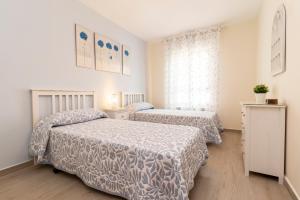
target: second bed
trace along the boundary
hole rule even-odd
[[[123,93],[122,98],[122,106],[127,108],[129,115],[129,119],[135,121],[140,121],[156,123],[169,124],[180,125],[191,126],[199,128],[203,132],[206,142],[209,143],[219,144],[223,142],[222,141],[220,134],[223,130],[223,128],[216,112],[203,111],[181,110],[159,109],[154,109],[154,106],[148,103],[144,102],[144,94],[140,93]]]

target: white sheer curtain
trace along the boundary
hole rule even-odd
[[[220,27],[210,27],[210,28],[198,30],[170,37],[164,40],[165,48],[165,92],[165,103],[168,108],[172,109],[179,108],[184,109],[203,110],[216,111],[217,107],[218,89],[218,76],[219,46],[219,41]]]

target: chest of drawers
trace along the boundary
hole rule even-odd
[[[286,106],[282,105],[272,105],[250,104],[241,103],[242,119],[241,127],[242,133],[241,142],[242,152],[245,170],[245,175],[248,176],[250,171],[269,175],[279,177],[279,183],[283,183],[284,171],[285,140],[285,134]]]

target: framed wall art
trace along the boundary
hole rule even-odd
[[[125,45],[123,45],[122,48],[122,57],[123,73],[125,75],[131,75],[131,62],[130,64],[131,58],[131,52],[129,48]]]
[[[105,36],[104,36],[97,33],[95,35],[95,50],[96,70],[98,70],[117,73],[121,73],[122,71],[122,56],[121,45],[117,42]]]
[[[282,4],[276,11],[276,12],[273,19],[272,34],[271,49],[271,72],[273,76],[275,76],[279,74],[284,72],[286,69],[286,13],[285,6]]]
[[[76,24],[75,26],[76,42],[76,62],[78,67],[83,67],[93,69],[95,68],[94,46],[94,41],[93,32],[80,25]]]

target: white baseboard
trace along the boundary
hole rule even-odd
[[[300,198],[297,192],[291,183],[287,176],[285,176],[284,181],[285,185],[290,193],[292,195],[293,199],[298,200],[300,200]]]

